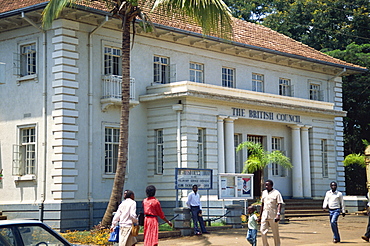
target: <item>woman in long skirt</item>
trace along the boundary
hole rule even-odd
[[[143,204],[145,217],[144,224],[144,246],[157,246],[158,244],[158,216],[172,227],[172,222],[168,221],[164,214],[159,201],[155,197],[156,189],[154,185],[149,185],[146,189],[147,198],[143,199]]]

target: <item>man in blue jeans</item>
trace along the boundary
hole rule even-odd
[[[200,196],[198,192],[198,186],[193,184],[192,189],[193,190],[188,196],[187,205],[191,210],[192,217],[194,226],[194,233],[195,235],[208,234],[207,230],[206,230],[202,216],[202,208],[200,200]],[[201,230],[201,232],[198,227],[198,222],[199,222]]]
[[[345,208],[344,203],[343,196],[341,192],[337,191],[337,183],[333,181],[333,182],[330,183],[331,190],[327,191],[323,203],[323,209],[329,209],[330,222],[331,226],[334,236],[333,242],[335,243],[340,242],[340,237],[338,229],[337,221],[340,214],[341,212],[343,217],[345,216]]]

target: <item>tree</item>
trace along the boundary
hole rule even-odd
[[[249,141],[247,141],[239,144],[236,150],[237,152],[243,149],[247,149],[248,153],[248,157],[246,161],[245,160],[245,165],[243,169],[243,173],[253,173],[257,171],[261,171],[261,177],[260,182],[261,186],[261,190],[263,189],[264,179],[264,170],[267,165],[271,163],[277,164],[285,168],[291,169],[293,167],[291,163],[289,158],[280,151],[276,150],[271,152],[264,150],[261,144]]]
[[[362,139],[370,140],[370,88],[370,71],[365,72],[367,73],[351,75],[343,78],[343,110],[347,111],[347,115],[344,118],[344,129],[345,155],[363,152],[364,148],[363,147]],[[370,44],[365,44],[359,45],[352,43],[347,46],[345,50],[335,50],[327,52],[327,54],[342,60],[365,67],[370,67]]]
[[[349,1],[343,0],[289,0],[262,0],[257,2],[255,0],[244,2],[240,0],[225,0],[226,4],[231,8],[232,12],[235,17],[259,23],[314,48],[320,50],[324,48],[337,49],[343,49],[349,44],[353,42],[360,44],[368,43],[370,35],[370,20],[369,15],[370,1],[356,0]]]
[[[105,227],[110,225],[112,218],[112,213],[117,209],[117,205],[121,202],[126,171],[128,151],[128,134],[129,112],[130,72],[130,49],[131,37],[130,30],[131,26],[135,31],[137,19],[141,19],[141,26],[145,30],[151,30],[152,24],[144,10],[150,8],[153,12],[157,9],[163,10],[165,14],[169,15],[175,13],[180,16],[186,16],[200,26],[205,34],[215,34],[221,37],[227,37],[231,32],[231,15],[229,9],[222,0],[199,0],[195,1],[187,0],[154,0],[150,1],[130,0],[115,0],[109,1],[105,0],[101,0],[110,9],[114,16],[122,21],[122,100],[120,123],[120,133],[118,157],[117,167],[110,199],[106,211],[102,220],[102,226]],[[88,5],[92,0],[50,0],[43,12],[43,27],[48,29],[51,25],[53,20],[59,17],[62,10],[66,7],[72,7],[79,3],[83,5]]]

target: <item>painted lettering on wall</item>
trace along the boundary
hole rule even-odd
[[[242,108],[232,108],[233,117],[234,116],[241,117],[245,117],[257,119],[268,120],[275,121],[273,120],[279,121],[290,122],[301,123],[301,120],[299,115],[294,115],[279,113],[276,114],[272,112],[261,111],[255,110],[250,110],[248,111],[248,115],[246,115],[246,110]]]

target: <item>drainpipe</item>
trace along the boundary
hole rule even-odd
[[[40,182],[42,186],[40,190],[42,191],[40,199],[39,210],[39,220],[43,222],[44,216],[44,205],[46,193],[46,178],[47,156],[47,101],[47,52],[46,41],[47,43],[46,35],[46,31],[39,26],[26,16],[24,12],[21,12],[21,17],[41,32],[42,32],[43,52],[43,74],[42,78],[43,84],[43,103],[42,116],[44,132],[43,135],[43,149],[44,147],[43,156],[43,173],[41,177],[42,178],[41,182]]]
[[[177,135],[177,166],[178,168],[182,168],[181,155],[181,113],[183,109],[183,106],[180,99],[178,103],[178,104],[173,105],[172,108],[175,112],[176,110],[177,118],[177,131],[176,129]],[[178,200],[179,194],[179,190],[176,190],[176,207],[180,206],[179,205],[179,198]],[[182,196],[182,190],[180,190],[180,200]]]
[[[92,183],[93,173],[93,163],[92,165],[93,157],[92,145],[93,141],[93,85],[93,61],[92,56],[93,58],[92,51],[92,35],[98,30],[110,19],[106,15],[104,21],[98,25],[95,29],[90,32],[88,36],[89,60],[89,78],[88,101],[88,116],[89,120],[88,125],[89,133],[88,138],[88,195],[89,217],[89,228],[92,228],[93,224],[93,201],[94,203],[92,192],[93,186],[92,188],[93,181]]]

